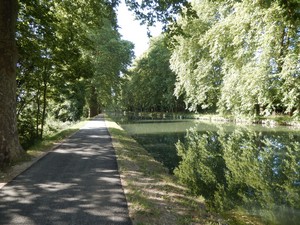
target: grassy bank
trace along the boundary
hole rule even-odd
[[[32,165],[36,161],[52,149],[64,139],[68,137],[73,134],[81,128],[87,121],[78,122],[68,127],[63,128],[55,133],[51,135],[45,136],[43,140],[37,142],[33,145],[25,152],[21,156],[18,161],[13,162],[12,165],[0,171],[0,188],[14,177]]]
[[[280,126],[288,126],[299,127],[300,123],[299,119],[286,115],[263,116],[253,117],[245,117],[241,116],[237,117],[231,115],[225,116],[220,115],[216,114],[195,114],[194,117],[196,119],[213,122],[230,122],[238,124],[262,124],[269,127]]]
[[[56,133],[45,136],[43,140],[39,141],[29,148],[26,152],[30,157],[34,157],[38,156],[44,152],[48,152],[51,149],[58,143],[64,139],[70,136],[80,129],[87,121],[88,120],[82,120],[84,121],[77,122],[73,124],[70,126],[64,126],[58,131]]]
[[[208,121],[214,123],[225,123],[248,124],[261,124],[268,127],[283,126],[300,127],[300,122],[299,118],[288,116],[290,115],[285,115],[277,114],[279,115],[261,116],[236,116],[228,114],[229,115],[222,115],[215,113],[203,113],[181,112],[174,113],[170,112],[125,112],[124,115],[129,115],[136,118],[143,119],[147,118],[150,119],[195,119],[204,121]],[[109,112],[113,115],[116,112]],[[119,112],[116,114],[124,114]]]
[[[203,199],[188,195],[187,188],[179,184],[175,177],[169,174],[166,168],[160,163],[156,161],[148,154],[146,150],[133,139],[118,125],[106,116],[106,123],[113,140],[113,144],[116,152],[122,181],[129,207],[130,216],[134,224],[139,225],[157,225],[172,224],[176,225],[199,224],[226,224],[225,220],[207,210]]]

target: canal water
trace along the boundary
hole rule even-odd
[[[133,116],[114,117],[130,135],[135,139],[157,160],[161,162],[176,176],[189,187],[191,192],[196,195],[202,195],[211,207],[218,211],[224,211],[239,210],[260,218],[265,224],[300,225],[300,130],[284,127],[269,128],[258,125],[245,126],[226,123],[220,124],[180,118],[173,119]]]

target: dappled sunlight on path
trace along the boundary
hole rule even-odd
[[[0,190],[0,224],[83,224],[118,224],[122,225],[131,224],[128,214],[127,204],[121,184],[114,150],[111,143],[111,139],[104,124],[102,117],[97,117],[91,121],[78,132],[63,143],[39,161],[26,171]]]

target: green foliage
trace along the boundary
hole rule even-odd
[[[86,94],[86,90],[85,81],[82,79],[72,83],[68,82],[64,84],[60,82],[56,84],[56,89],[60,91],[60,95],[52,95],[52,102],[50,102],[51,106],[51,113],[55,119],[63,122],[68,121],[79,121],[84,114],[83,110],[86,103],[85,98]]]
[[[175,169],[174,174],[179,177],[182,182],[187,184],[193,194],[200,194],[209,199],[213,198],[215,193],[219,190],[218,184],[225,182],[224,175],[224,171],[219,171],[224,168],[224,162],[221,156],[222,154],[219,141],[216,134],[210,133],[203,135],[199,134],[194,130],[192,129],[188,131],[187,136],[186,135],[188,145],[186,146],[180,142],[177,143],[176,146],[178,153],[182,160],[179,167]]]
[[[34,144],[36,139],[37,139],[35,124],[34,118],[32,117],[30,113],[24,113],[25,115],[21,118],[18,121],[18,130],[20,134],[21,134],[19,138],[21,146],[26,150],[27,149],[32,145]]]
[[[172,21],[176,21],[176,17],[180,14],[182,14],[184,10],[186,14],[190,15],[194,13],[191,7],[190,1],[186,0],[146,0],[142,1],[132,0],[125,0],[126,4],[131,10],[135,12],[136,17],[140,20],[142,24],[147,24],[147,26],[153,26],[157,21],[167,24]]]
[[[171,67],[177,76],[177,80],[175,92],[177,96],[184,95],[189,109],[195,111],[199,108],[211,108],[218,107],[218,111],[224,114],[229,113],[237,115],[254,115],[259,114],[268,115],[274,111],[284,113],[293,113],[298,116],[299,100],[299,91],[298,87],[299,75],[299,28],[300,24],[299,13],[299,4],[296,0],[289,3],[285,1],[269,1],[268,3],[260,1],[212,1],[193,1],[193,8],[197,13],[197,17],[181,17],[178,23],[183,33],[174,37],[176,44],[171,59]]]
[[[92,79],[90,81],[90,90],[89,94],[91,99],[91,94],[95,94],[96,100],[101,107],[101,108],[105,107],[111,103],[113,98],[115,98],[120,95],[121,73],[125,73],[127,69],[130,64],[134,54],[133,49],[134,47],[132,43],[128,41],[122,40],[120,35],[116,29],[112,25],[110,21],[106,20],[103,25],[101,29],[90,32],[88,36],[90,41],[95,47],[89,53],[89,57],[92,63],[93,69],[94,71]],[[94,99],[91,103],[95,102]]]
[[[19,131],[21,142],[25,149],[38,139],[42,139],[44,131],[47,126],[47,118],[53,118],[59,121],[78,121],[83,115],[87,116],[86,108],[90,107],[88,99],[99,99],[95,103],[98,110],[98,104],[108,102],[112,97],[112,90],[116,90],[119,85],[118,81],[120,71],[124,71],[130,62],[132,55],[132,44],[122,40],[117,30],[115,10],[116,2],[90,0],[86,1],[80,0],[75,2],[70,0],[62,1],[36,1],[21,0],[17,26],[17,43],[20,55],[17,66],[17,113],[19,124]],[[91,96],[91,85],[97,91],[92,94],[96,96]]]
[[[53,69],[51,66],[54,54],[53,47],[56,39],[55,36],[55,22],[57,22],[53,9],[53,2],[43,1],[21,1],[17,26],[17,43],[19,50],[20,57],[17,66],[18,71],[17,72],[17,114],[19,122],[19,129],[21,142],[28,140],[25,142],[31,143],[43,134],[43,127],[45,123],[47,100],[47,91]],[[28,144],[23,143],[23,147]],[[33,127],[35,128],[33,133]]]
[[[170,52],[167,47],[163,36],[151,40],[149,50],[140,58],[136,61],[134,67],[128,74],[123,87],[123,103],[127,110],[136,111],[172,111],[180,109],[182,101],[177,101],[173,95],[175,80],[175,74],[170,70],[169,66]]]

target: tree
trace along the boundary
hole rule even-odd
[[[104,31],[109,33],[111,29],[116,30],[116,24],[113,6],[107,3],[96,1],[79,1],[75,2],[69,1],[34,1],[22,0],[20,3],[20,8],[17,26],[17,42],[20,54],[18,65],[17,81],[18,85],[17,92],[17,100],[18,118],[21,144],[26,148],[30,145],[37,139],[42,139],[45,128],[49,130],[47,124],[47,119],[57,119],[62,121],[77,120],[83,115],[90,88],[90,81],[96,72],[105,68],[95,67],[96,64],[106,65],[104,62],[91,60],[98,47],[107,43],[105,41],[97,43],[90,38],[90,33],[96,33],[103,36],[101,32],[103,26],[105,26],[105,21],[109,21],[113,25]],[[99,79],[108,80],[109,76],[97,78]],[[113,52],[108,49],[105,54],[108,55]],[[101,60],[108,60],[106,57]],[[85,8],[84,12],[80,8]]]
[[[299,54],[299,11],[295,10],[300,5],[295,1],[270,1],[266,2],[245,0],[241,1],[193,1],[193,8],[197,13],[197,17],[182,17],[178,23],[183,33],[175,36],[176,44],[171,61],[171,67],[177,75],[176,95],[183,94],[190,109],[195,111],[200,107],[204,108],[217,106],[217,110],[223,114],[230,113],[236,115],[256,115],[260,114],[267,115],[275,111],[287,112],[298,107],[299,90],[296,84],[298,75],[299,60],[296,59]]]
[[[58,43],[56,35],[56,28],[55,24],[59,21],[54,12],[54,1],[32,1],[24,0],[20,2],[20,7],[17,24],[17,44],[19,51],[19,58],[17,66],[17,113],[20,131],[21,133],[20,140],[23,145],[23,132],[27,133],[26,128],[30,130],[32,125],[36,128],[34,134],[29,135],[31,140],[42,138],[47,115],[48,99],[49,86],[52,80],[53,80],[55,63],[53,61],[55,47]],[[29,118],[31,118],[31,124],[27,123]]]
[[[17,52],[15,40],[17,15],[18,9],[18,0],[1,0],[0,3],[0,74],[0,103],[1,107],[0,112],[0,167],[8,164],[19,157],[21,151],[21,147],[19,143],[17,128],[16,109],[16,70]]]
[[[124,103],[128,110],[149,111],[175,111],[182,106],[182,101],[176,101],[174,94],[173,96],[175,81],[175,74],[170,70],[169,66],[170,52],[166,45],[166,41],[163,35],[152,39],[148,51],[140,58],[136,60],[135,65],[128,75],[123,90],[124,90],[123,97]]]
[[[176,36],[174,38],[176,42],[175,48],[173,49],[170,61],[170,67],[176,74],[176,81],[175,94],[177,97],[184,96],[187,107],[189,110],[196,111],[200,108],[204,109],[215,108],[218,99],[220,95],[220,86],[223,75],[221,69],[221,57],[212,57],[208,46],[200,42],[203,36],[212,26],[217,21],[218,6],[214,3],[206,0],[205,3],[194,5],[194,10],[198,13],[198,17],[194,18],[183,17],[178,23],[178,24],[184,33]]]
[[[88,36],[91,43],[93,43],[94,47],[88,54],[93,66],[93,75],[90,79],[89,84],[89,100],[90,116],[95,116],[106,106],[111,102],[114,96],[119,95],[120,90],[119,90],[121,79],[120,74],[126,72],[127,68],[130,64],[133,56],[133,44],[128,41],[122,40],[120,35],[117,30],[109,20],[105,20],[101,29],[95,30],[91,30]]]

